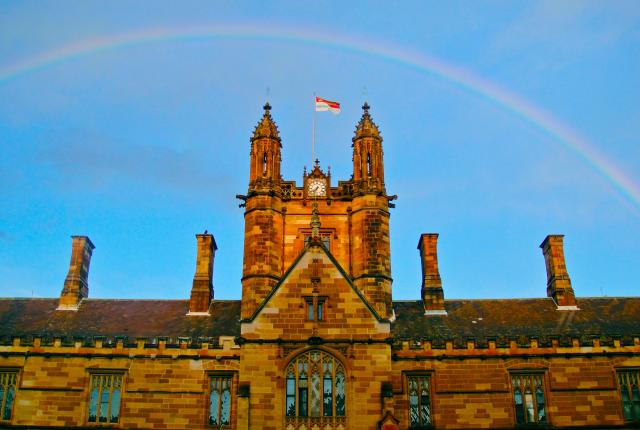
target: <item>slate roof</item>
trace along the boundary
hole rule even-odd
[[[471,338],[481,342],[493,338],[500,342],[535,337],[545,343],[550,339],[559,337],[563,342],[575,337],[585,340],[596,338],[607,339],[620,338],[624,344],[633,343],[633,337],[640,337],[640,297],[614,298],[577,298],[580,311],[558,311],[551,298],[520,299],[445,300],[448,316],[425,316],[421,301],[394,301],[396,318],[392,325],[392,336],[399,339],[424,339],[439,342],[450,340],[461,342]],[[173,339],[188,337],[195,339],[205,337],[236,336],[240,334],[240,300],[213,300],[208,317],[187,317],[189,300],[140,300],[84,299],[78,311],[56,311],[59,299],[0,299],[0,340],[8,341],[11,336],[29,337],[36,335],[44,337],[82,338],[126,336],[132,342],[137,337],[155,338],[166,337]]]
[[[632,337],[640,337],[640,297],[626,298],[576,298],[580,311],[559,311],[551,298],[516,299],[453,300],[444,300],[448,316],[423,316],[424,312],[421,301],[394,301],[396,320],[392,326],[392,332],[395,338],[414,338],[447,340],[458,339],[467,339],[486,340],[491,338],[516,340],[521,337],[536,337],[545,343],[551,338],[567,339],[573,337],[585,340],[599,337],[604,339],[618,337],[632,343]]]
[[[210,317],[194,317],[186,316],[189,308],[189,300],[141,300],[85,299],[77,311],[56,311],[60,299],[0,299],[0,337],[13,336],[32,336],[36,334],[46,337],[89,338],[96,336],[111,338],[118,336],[127,336],[132,342],[137,337],[168,337],[174,339],[181,337],[217,337],[222,335],[235,336],[240,334],[240,300],[225,301],[215,300],[210,304]]]

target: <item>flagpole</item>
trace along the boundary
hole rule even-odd
[[[313,96],[314,94],[313,100],[314,104],[313,109],[312,132],[312,156],[311,165],[313,168],[313,164],[315,159],[315,139],[316,117],[316,94],[314,91]]]

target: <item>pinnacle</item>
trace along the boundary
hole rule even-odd
[[[318,213],[318,206],[317,202],[314,202],[313,205],[312,212],[311,221],[310,225],[312,229],[312,239],[318,240],[320,235],[320,231],[319,230],[321,225]]]
[[[375,136],[380,137],[379,130],[377,126],[373,121],[369,113],[370,105],[365,101],[364,105],[362,106],[363,112],[362,116],[359,122],[356,127],[354,139],[367,136]]]
[[[271,106],[267,101],[263,107],[264,111],[263,116],[255,128],[252,140],[260,138],[270,138],[275,139],[279,141],[280,139],[278,128],[270,114]]]

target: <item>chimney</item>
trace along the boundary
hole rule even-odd
[[[422,269],[422,283],[421,294],[425,310],[425,315],[447,315],[444,304],[444,293],[438,267],[437,252],[437,240],[439,235],[435,233],[429,234],[422,234],[419,241],[418,246],[420,253]]]
[[[72,248],[71,259],[68,273],[65,280],[57,310],[77,310],[81,300],[88,297],[88,276],[90,263],[92,252],[95,247],[91,241],[87,236],[72,236]]]
[[[540,246],[542,250],[545,260],[547,275],[547,296],[553,298],[559,310],[578,310],[574,293],[566,267],[563,248],[563,239],[564,235],[548,235]]]
[[[214,237],[205,230],[205,234],[196,234],[197,242],[197,250],[196,271],[194,276],[189,305],[189,313],[186,315],[208,315],[210,303],[214,296],[213,291],[212,279],[214,258],[217,247]]]

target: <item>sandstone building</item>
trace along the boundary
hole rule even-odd
[[[549,427],[632,428],[640,418],[640,298],[576,298],[565,264],[562,235],[547,235],[541,246],[548,276],[546,297],[531,299],[446,300],[438,267],[437,234],[421,234],[417,246],[422,264],[421,299],[393,302],[389,220],[393,199],[385,188],[382,137],[365,104],[353,138],[353,176],[336,184],[317,162],[300,184],[280,177],[281,140],[268,103],[251,139],[249,186],[246,195],[238,195],[244,208],[245,234],[241,300],[215,300],[213,284],[216,243],[211,233],[197,234],[197,264],[188,300],[121,300],[91,299],[89,293],[89,265],[94,246],[87,236],[73,236],[69,271],[59,299],[0,299],[0,428],[90,428],[101,426],[120,428],[314,430],[346,429],[475,428]]]

